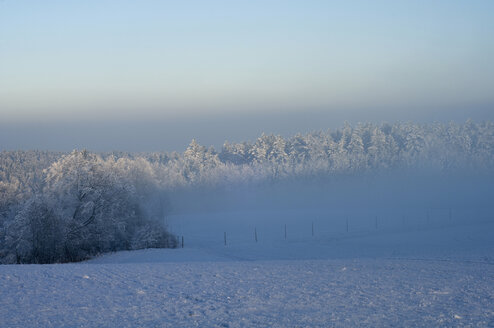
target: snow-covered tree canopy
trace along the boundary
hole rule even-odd
[[[161,223],[173,205],[167,201],[167,195],[187,189],[280,181],[288,179],[322,178],[349,175],[356,175],[402,169],[424,169],[445,172],[460,170],[494,171],[494,124],[490,122],[475,123],[468,120],[465,124],[421,124],[405,123],[376,125],[372,124],[346,125],[341,129],[299,134],[289,138],[264,134],[252,142],[232,143],[226,142],[221,150],[204,147],[193,140],[184,153],[115,153],[98,154],[76,151],[68,154],[36,151],[13,151],[0,153],[0,261],[5,263],[22,262],[57,262],[81,260],[102,252],[149,247],[173,247],[176,241]]]
[[[2,222],[0,260],[7,263],[45,263],[79,261],[103,252],[152,247],[176,247],[176,238],[167,233],[164,227],[157,222],[149,219],[142,208],[142,198],[146,193],[137,194],[139,186],[134,179],[134,175],[129,173],[125,159],[116,160],[112,157],[103,158],[85,151],[76,151],[63,156],[44,171],[44,178],[37,187],[38,191],[17,206],[17,210],[4,216]],[[134,174],[145,176],[145,171]],[[132,169],[139,170],[139,166]]]

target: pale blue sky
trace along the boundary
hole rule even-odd
[[[262,119],[262,111],[302,113],[313,111],[329,115],[333,112],[345,120],[345,113],[353,119],[361,112],[364,121],[375,111],[377,119],[408,119],[412,110],[421,120],[432,111],[440,112],[445,120],[483,115],[494,102],[494,1],[286,1],[255,0],[247,1],[129,1],[125,0],[45,1],[2,0],[0,7],[0,122],[16,124],[55,122],[133,120],[137,118],[154,121],[203,117],[252,113]]]

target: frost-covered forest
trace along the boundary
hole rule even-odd
[[[68,153],[40,151],[5,151],[0,154],[0,263],[47,263],[81,261],[99,253],[155,247],[176,247],[178,239],[167,231],[166,218],[169,213],[180,210],[178,198],[186,198],[185,206],[201,201],[202,194],[196,190],[235,190],[243,187],[258,188],[294,181],[310,184],[316,181],[344,181],[377,174],[381,176],[395,172],[428,172],[433,174],[466,175],[470,172],[483,172],[491,176],[494,171],[494,123],[468,121],[463,124],[415,124],[411,123],[346,125],[340,129],[301,134],[286,138],[276,135],[262,135],[253,142],[232,143],[226,142],[220,150],[203,146],[193,140],[183,153],[92,153],[85,150]]]

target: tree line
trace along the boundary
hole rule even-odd
[[[83,150],[69,153],[40,151],[4,151],[0,153],[0,262],[5,263],[45,263],[79,261],[103,252],[151,247],[175,247],[178,239],[167,231],[163,219],[172,205],[167,202],[166,196],[178,189],[195,188],[199,186],[226,186],[234,184],[249,184],[270,183],[286,179],[320,178],[380,172],[396,169],[431,169],[439,171],[470,170],[486,170],[492,172],[494,165],[494,124],[490,122],[473,122],[469,120],[462,124],[418,124],[410,123],[345,125],[339,129],[299,134],[287,138],[277,135],[263,135],[251,142],[232,143],[226,142],[220,151],[204,146],[193,140],[183,153],[173,152],[133,153],[117,152],[96,154]]]

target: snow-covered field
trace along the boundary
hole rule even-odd
[[[346,219],[324,226],[321,219],[315,219],[315,233],[312,237],[312,220],[297,221],[286,214],[274,224],[261,219],[248,221],[241,218],[236,222],[224,220],[221,216],[188,216],[172,217],[168,223],[174,232],[185,235],[185,249],[153,249],[105,255],[84,263],[48,265],[0,265],[0,327],[315,327],[396,326],[446,327],[459,326],[494,327],[494,224],[484,220],[468,224],[433,215],[421,224],[386,225],[383,217],[376,230],[374,219],[368,222],[351,217],[349,231],[346,233]],[[284,235],[283,222],[287,222],[287,240]],[[224,245],[224,232],[227,232],[227,246]],[[255,243],[254,227],[259,236]]]

